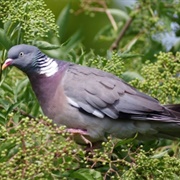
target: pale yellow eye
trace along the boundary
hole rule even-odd
[[[22,52],[20,52],[19,55],[19,56],[23,57],[21,56],[24,56],[24,53]]]

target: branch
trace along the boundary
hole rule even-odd
[[[35,117],[31,115],[20,109],[16,108],[15,108],[11,111],[15,113],[20,112],[21,115],[27,117],[29,117],[31,119],[35,119]],[[4,109],[5,108],[1,105],[0,104],[0,109]]]
[[[118,47],[120,42],[127,30],[130,26],[133,20],[133,18],[130,18],[126,23],[125,25],[119,34],[117,38],[112,44],[110,48],[111,51],[116,50],[117,50]]]
[[[117,25],[112,15],[109,11],[110,10],[106,9],[105,12],[107,15],[115,31],[118,29]]]

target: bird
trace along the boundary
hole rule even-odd
[[[25,73],[29,79],[33,90],[43,111],[44,115],[51,119],[57,126],[66,125],[68,132],[74,133],[75,141],[80,144],[87,144],[101,142],[106,140],[107,135],[111,135],[120,139],[131,138],[135,136],[139,139],[145,140],[150,139],[164,138],[169,139],[180,138],[180,104],[163,105],[156,99],[139,91],[118,77],[110,73],[97,69],[76,64],[67,61],[55,59],[48,56],[35,46],[24,44],[19,44],[10,48],[7,54],[7,58],[2,66],[2,71],[9,66],[14,66]]]

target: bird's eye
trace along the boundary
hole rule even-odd
[[[22,52],[20,52],[19,55],[21,57],[25,54]]]

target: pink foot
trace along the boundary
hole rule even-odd
[[[85,139],[84,135],[88,135],[87,131],[85,130],[77,129],[69,128],[68,127],[67,132],[74,134],[80,134],[80,135],[82,139],[85,143],[90,145],[91,148],[92,146],[91,140],[90,142],[86,137]]]
[[[87,131],[85,130],[77,129],[69,128],[68,127],[67,132],[75,134],[88,135]]]

